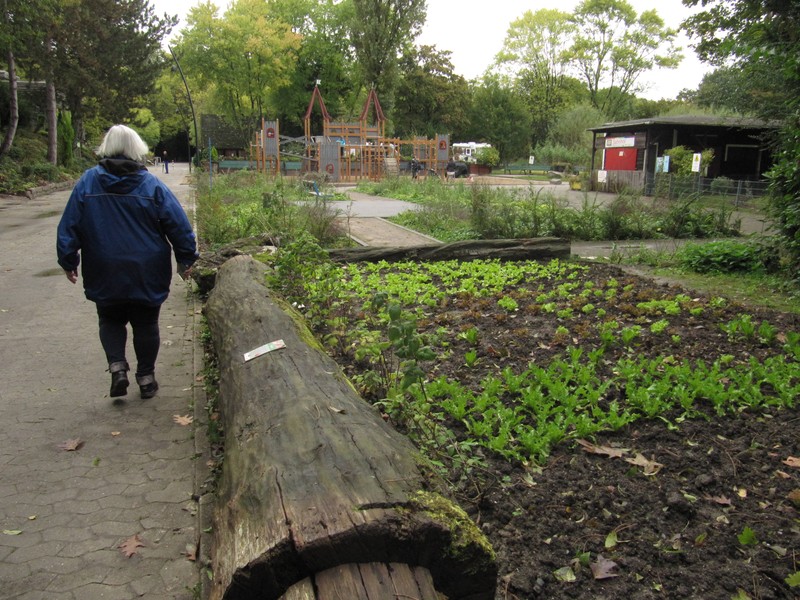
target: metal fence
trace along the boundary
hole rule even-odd
[[[707,178],[697,175],[681,176],[665,173],[654,174],[637,171],[606,171],[603,181],[598,181],[598,174],[595,170],[593,174],[593,190],[606,192],[617,193],[627,189],[647,196],[673,199],[692,194],[729,197],[737,205],[742,205],[767,194],[768,182],[764,180],[736,180],[725,177]]]
[[[764,180],[736,180],[725,177],[708,178],[697,175],[681,176],[660,173],[655,175],[647,174],[644,181],[644,195],[671,199],[693,194],[712,196],[724,196],[732,199],[736,205],[745,204],[766,194],[768,187],[768,182]]]

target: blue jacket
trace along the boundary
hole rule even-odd
[[[71,193],[57,230],[57,253],[59,265],[66,271],[76,270],[82,259],[82,276],[86,297],[99,305],[132,302],[153,306],[161,305],[167,297],[172,276],[171,250],[178,263],[188,268],[198,257],[195,237],[189,220],[174,194],[142,165],[122,157],[102,159],[99,165],[86,171]]]

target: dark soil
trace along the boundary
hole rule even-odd
[[[481,527],[497,552],[499,570],[497,599],[721,599],[800,599],[800,588],[792,588],[783,580],[800,569],[800,469],[794,461],[800,456],[800,408],[793,409],[739,412],[735,416],[679,421],[677,414],[653,421],[640,420],[623,430],[596,436],[587,448],[573,441],[560,444],[542,466],[513,464],[485,452],[486,473],[463,479],[453,495]],[[578,282],[618,279],[620,294],[610,302],[596,301],[623,326],[639,323],[644,329],[634,351],[641,356],[670,356],[677,361],[711,360],[728,353],[737,364],[779,353],[783,333],[800,329],[797,316],[763,311],[732,304],[722,306],[694,293],[603,265],[591,265]],[[520,373],[531,361],[544,366],[571,345],[589,349],[597,345],[596,315],[584,315],[574,298],[575,317],[569,321],[570,336],[559,335],[557,317],[526,305],[531,299],[520,286],[520,310],[510,316],[478,298],[455,297],[419,325],[428,332],[442,326],[462,332],[476,325],[481,333],[480,356],[483,369],[467,369],[455,358],[436,363],[436,375],[443,374],[475,387],[489,371],[510,367]],[[679,344],[649,334],[648,324],[658,319],[636,307],[642,301],[673,298],[683,292],[705,311],[693,317],[686,309],[669,318],[669,335],[681,336]],[[748,312],[756,323],[767,320],[781,332],[773,344],[728,339],[719,325]],[[639,454],[656,464],[653,475],[626,461]],[[467,341],[452,339],[454,357],[463,357]],[[336,357],[351,374],[358,366],[346,355]],[[753,544],[743,544],[739,537],[748,528],[754,532]],[[622,457],[612,457],[613,449],[628,449]],[[574,581],[562,580],[572,572]]]

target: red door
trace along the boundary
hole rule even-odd
[[[637,148],[610,148],[605,150],[605,169],[611,171],[636,171]]]

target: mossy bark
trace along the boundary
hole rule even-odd
[[[439,496],[419,494],[429,483],[418,466],[417,451],[407,439],[387,425],[375,409],[359,397],[334,361],[327,356],[295,312],[271,298],[265,284],[266,267],[249,257],[239,256],[228,261],[218,271],[217,282],[205,308],[220,369],[219,408],[225,434],[225,456],[215,515],[214,588],[211,599],[278,598],[300,581],[345,564],[394,563],[428,568],[437,589],[451,599],[493,598],[496,572],[493,554],[477,528],[469,529],[452,503]],[[287,346],[246,362],[243,353],[281,338]]]

